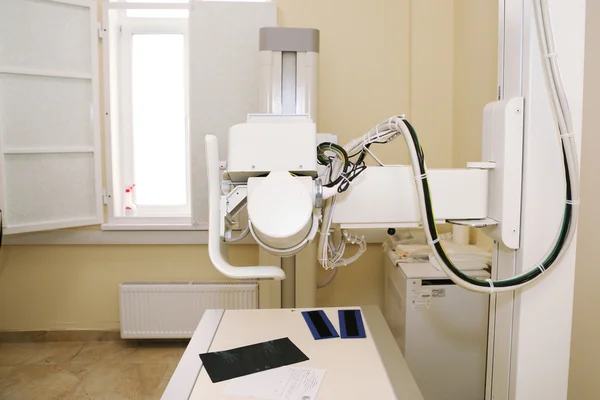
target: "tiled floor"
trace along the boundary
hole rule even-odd
[[[186,346],[186,342],[133,342],[118,341],[114,342],[43,342],[21,343],[0,343],[0,400],[152,400],[160,398]]]

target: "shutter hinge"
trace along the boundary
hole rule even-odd
[[[102,22],[98,22],[97,29],[98,37],[99,39],[103,39],[105,34],[106,30],[103,25]]]
[[[111,195],[108,194],[106,188],[103,188],[102,190],[102,194],[103,204],[108,205],[108,201],[111,196]]]

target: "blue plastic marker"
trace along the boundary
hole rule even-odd
[[[315,340],[334,338],[340,337],[337,332],[323,310],[319,310],[315,311],[306,311],[302,312],[302,316],[303,316]]]
[[[366,338],[366,334],[362,317],[360,310],[339,310],[338,313],[340,325],[341,337],[342,339],[351,338]]]

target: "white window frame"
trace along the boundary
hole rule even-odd
[[[184,38],[184,65],[188,64],[188,47],[187,20],[166,18],[162,19],[136,18],[126,18],[121,26],[120,39],[120,78],[122,94],[121,99],[121,127],[120,136],[122,153],[126,156],[121,159],[122,176],[126,176],[126,182],[134,182],[133,175],[133,151],[132,96],[131,88],[132,78],[131,74],[132,66],[132,44],[134,35],[153,34],[181,34]],[[174,215],[191,216],[190,173],[189,140],[189,130],[186,123],[185,139],[186,143],[186,189],[187,197],[185,205],[177,206],[149,206],[137,205],[138,214],[147,217],[159,215]],[[189,94],[189,72],[187,67],[185,70],[184,83],[186,90],[184,106],[186,110],[185,118],[188,118]]]
[[[108,208],[107,222],[102,225],[102,230],[206,230],[207,226],[197,223],[193,217],[192,202],[189,137],[189,124],[186,123],[186,145],[187,202],[186,206],[138,206],[138,216],[127,217],[118,215],[114,191],[121,188],[115,188],[115,175],[119,174],[127,179],[126,182],[133,182],[133,139],[131,115],[131,45],[134,34],[183,34],[186,51],[184,63],[189,66],[189,51],[188,18],[158,18],[126,17],[126,9],[189,9],[189,3],[126,3],[118,2],[104,4],[102,14],[104,65],[105,144],[106,158],[106,182],[107,186],[105,198]],[[109,32],[109,9],[117,9],[119,14],[118,79],[128,83],[124,84],[119,82],[120,97],[123,101],[119,106],[119,137],[115,138],[111,129],[111,121],[110,46]],[[113,157],[120,157],[120,168],[123,172],[113,170]],[[113,140],[119,140],[120,154],[113,154]],[[185,104],[186,108],[186,121],[189,116],[189,92],[186,92]],[[189,70],[185,69],[185,87],[189,90]],[[122,157],[125,153],[129,157]]]

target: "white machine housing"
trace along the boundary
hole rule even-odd
[[[317,166],[315,151],[317,145],[316,126],[307,115],[295,116],[271,115],[257,115],[248,117],[247,123],[235,125],[229,129],[227,172],[233,181],[244,181],[251,177],[260,176],[275,171],[287,171],[297,174],[316,176]]]
[[[340,224],[342,229],[406,228],[419,226],[421,219],[413,173],[410,166],[369,167],[355,180],[348,191],[338,196],[333,223]],[[483,219],[487,217],[488,209],[488,171],[480,169],[431,169],[428,174],[436,217],[441,221],[449,219]]]
[[[209,249],[212,249],[211,260],[224,275],[240,279],[270,278],[283,279],[285,275],[280,267],[234,267],[226,261],[225,242],[231,233],[230,220],[241,204],[248,203],[248,228],[257,243],[268,252],[279,257],[293,256],[309,244],[315,237],[319,226],[320,208],[331,189],[322,187],[317,176],[317,135],[315,125],[306,115],[272,115],[250,115],[247,123],[235,125],[230,130],[227,167],[224,175],[235,190],[225,194],[221,193],[221,177],[216,137],[206,135],[207,167],[209,174],[209,204],[210,210]],[[387,166],[383,167],[368,167],[352,184],[347,192],[339,195],[333,222],[343,229],[381,229],[420,226],[420,212],[411,168],[407,166]],[[444,223],[446,219],[461,220],[484,220],[488,215],[488,169],[453,169],[429,170],[431,192],[438,217]]]
[[[383,313],[387,323],[423,395],[426,400],[483,400],[485,395],[485,372],[487,349],[489,296],[464,290],[448,279],[444,272],[435,268],[430,264],[395,263],[389,253],[384,258],[385,267],[384,302]],[[491,276],[484,269],[467,271],[472,276],[485,280]]]
[[[305,247],[314,236],[318,223],[313,214],[313,210],[315,195],[312,177],[293,177],[288,171],[272,171],[267,177],[248,179],[248,223],[252,234],[257,241],[270,252],[276,254],[294,253]]]

